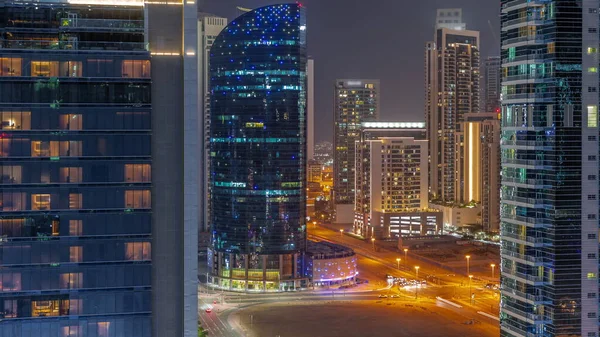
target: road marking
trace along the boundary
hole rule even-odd
[[[458,308],[462,308],[462,306],[453,302],[450,301],[442,298],[438,296],[437,298],[436,296],[436,299],[442,302]]]
[[[478,311],[477,313],[492,319],[499,321],[499,317],[497,317],[482,311]]]

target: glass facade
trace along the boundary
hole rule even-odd
[[[151,313],[151,153],[150,56],[144,44],[144,7],[4,2],[0,8],[0,263],[0,336],[95,337],[124,336],[149,337]]]
[[[598,336],[598,280],[598,216],[597,185],[598,163],[598,132],[595,111],[598,105],[598,54],[598,1],[540,1],[502,0],[502,119],[501,152],[502,167],[501,208],[502,261],[501,336]]]
[[[212,269],[214,283],[223,288],[260,291],[293,289],[301,286],[305,276],[303,253],[306,245],[305,193],[306,73],[306,28],[304,10],[300,4],[284,4],[260,8],[247,13],[232,21],[216,39],[211,49],[210,64],[211,87],[210,160],[212,251],[209,255],[209,265]]]

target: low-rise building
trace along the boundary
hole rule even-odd
[[[314,241],[307,241],[307,249],[306,253],[307,259],[307,274],[311,280],[314,286],[328,286],[334,284],[338,284],[350,282],[353,283],[358,273],[356,253],[350,248],[328,242]]]

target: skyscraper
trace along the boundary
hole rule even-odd
[[[453,22],[440,22],[441,13],[456,13],[456,10],[438,10],[438,20],[433,42],[426,43],[425,64],[427,73],[425,78],[426,98],[426,119],[428,132],[430,161],[430,194],[432,199],[449,202],[455,201],[457,195],[462,192],[455,190],[456,180],[456,153],[454,144],[455,134],[459,129],[464,113],[479,112],[479,84],[480,80],[479,67],[480,58],[479,53],[479,32],[466,30],[464,24]]]
[[[209,147],[210,139],[210,71],[209,67],[210,55],[210,50],[215,39],[227,24],[227,19],[206,13],[199,13],[199,53],[198,55],[201,68],[200,71],[202,81],[199,83],[200,91],[200,100],[203,104],[198,120],[199,124],[198,128],[205,132],[201,135],[200,143],[204,149],[205,155],[203,158],[198,158],[200,162],[201,181],[199,195],[199,223],[199,230],[203,232],[209,231],[210,227],[209,223],[210,201],[209,177],[210,151]]]
[[[314,99],[314,59],[309,58],[307,62],[307,119],[307,160],[313,160],[315,151],[315,113],[314,108],[315,104]]]
[[[362,122],[377,121],[379,114],[379,80],[336,80],[334,99],[334,200],[336,219],[336,223],[353,223],[353,217],[355,166],[355,155],[354,146],[359,137],[360,126]]]
[[[599,192],[598,89],[599,1],[574,1],[526,2],[502,0],[502,136],[501,245],[502,271],[501,336],[598,336],[598,196]]]
[[[196,222],[194,204],[197,193],[194,166],[182,158],[192,152],[184,137],[195,136],[193,127],[183,130],[187,118],[195,114],[197,95],[182,95],[195,84],[196,68],[189,69],[196,61],[192,54],[183,60],[182,45],[191,54],[196,48],[194,32],[197,22],[195,5],[171,6],[132,1],[116,5],[99,1],[26,3],[18,1],[3,1],[0,7],[0,119],[0,220],[2,280],[0,336],[190,336],[197,333],[196,258]],[[184,23],[191,38],[184,44],[182,40]],[[193,27],[187,25],[189,12],[195,17]],[[159,22],[174,29],[158,28]]]
[[[501,62],[500,57],[492,56],[485,59],[483,67],[482,101],[481,108],[481,112],[499,112],[500,110],[501,75]]]
[[[307,282],[304,255],[306,244],[306,111],[306,25],[304,9],[301,4],[284,4],[263,7],[246,13],[231,22],[216,39],[211,50],[211,172],[210,179],[212,191],[211,214],[212,246],[209,256],[210,283],[222,288],[241,291],[272,291],[294,289],[305,286]]]

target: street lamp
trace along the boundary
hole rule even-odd
[[[396,258],[397,263],[397,267],[399,270],[399,264],[401,260],[400,258]]]
[[[492,270],[492,280],[494,279],[494,275],[495,267],[497,265],[494,264],[489,265],[491,266]]]
[[[416,272],[416,279],[417,283],[415,289],[416,289],[415,291],[416,295],[416,299],[418,299],[418,289],[420,285],[418,274],[419,270],[420,267],[418,266],[413,267],[415,268]]]
[[[471,284],[473,276],[474,275],[469,275],[469,297],[471,305],[472,303],[472,295]]]
[[[408,248],[404,248],[403,250],[405,255],[405,263],[406,263],[408,262],[407,257]]]
[[[313,221],[313,228],[316,228],[317,221]]]
[[[466,257],[467,261],[467,275],[470,275],[470,260],[471,256],[469,255],[464,256]]]
[[[373,236],[371,239],[373,250],[375,250],[374,241],[375,243],[375,239]]]
[[[340,231],[340,236],[343,237],[343,229],[338,230]]]

